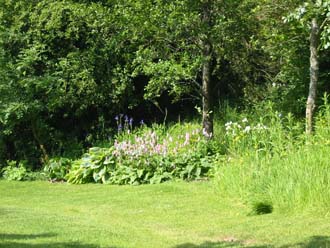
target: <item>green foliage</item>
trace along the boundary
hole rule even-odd
[[[289,112],[300,115],[303,114],[305,107],[309,74],[309,43],[308,39],[309,35],[308,30],[300,25],[285,23],[284,18],[289,15],[301,4],[301,0],[279,1],[272,1],[264,0],[254,9],[254,13],[260,17],[260,27],[252,43],[256,50],[262,53],[257,63],[260,63],[260,76],[265,79],[264,83],[260,83],[260,78],[253,82],[249,83],[245,90],[245,94],[244,101],[251,105],[258,104],[266,99],[276,103],[276,107],[281,111]]]
[[[63,180],[64,180],[66,175],[69,171],[71,167],[72,160],[71,160],[67,158],[59,157],[61,158],[54,158],[50,159],[48,163],[45,165],[44,170],[44,171],[49,179],[58,181]]]
[[[2,176],[5,180],[12,181],[27,181],[44,180],[46,179],[44,175],[40,172],[33,172],[28,169],[27,170],[26,161],[21,162],[13,161],[7,161],[7,166],[4,167],[1,171]]]
[[[155,3],[148,1],[143,5],[135,4],[133,9],[136,15],[134,19],[138,24],[143,25],[144,29],[140,35],[142,41],[149,45],[140,45],[133,62],[134,68],[133,76],[142,74],[148,76],[149,80],[145,90],[145,99],[156,99],[164,93],[169,93],[176,101],[187,95],[200,99],[202,95],[201,90],[201,80],[202,66],[206,58],[203,53],[203,42],[207,40],[212,46],[212,52],[211,56],[212,62],[213,88],[217,91],[221,89],[234,95],[238,96],[244,86],[255,74],[251,73],[253,65],[249,49],[253,49],[250,45],[250,36],[254,34],[257,23],[256,16],[251,14],[251,10],[256,3],[249,1],[229,1],[225,2],[213,1],[197,1],[193,3],[189,0],[179,1],[162,1]],[[205,9],[210,9],[210,23],[205,23],[202,17]],[[136,32],[135,22],[127,25],[131,32]],[[149,18],[145,21],[146,10]]]
[[[94,147],[89,149],[89,152],[83,155],[81,159],[73,161],[71,170],[66,176],[67,182],[75,184],[80,184],[93,182],[100,183],[106,183],[109,177],[109,174],[114,166],[114,157],[112,154],[112,148],[109,149]]]
[[[320,40],[320,93],[329,91],[329,32],[329,1],[278,0],[208,1],[175,0],[171,1],[135,0],[101,1],[56,0],[22,1],[2,0],[0,7],[0,160],[26,160],[34,168],[42,168],[49,157],[69,157],[73,159],[80,157],[86,147],[95,146],[109,147],[113,139],[129,149],[110,148],[90,150],[80,159],[74,161],[71,169],[68,161],[59,159],[51,160],[45,168],[50,178],[62,180],[68,173],[68,181],[78,183],[97,182],[123,184],[135,184],[166,181],[175,178],[192,179],[204,176],[213,161],[217,161],[226,151],[231,156],[254,153],[259,158],[287,157],[304,139],[299,136],[303,126],[298,120],[304,111],[309,74],[309,19],[316,16],[321,25]],[[179,109],[191,111],[201,98],[202,66],[207,59],[211,61],[212,93],[221,102],[227,99],[236,104],[243,103],[246,109],[252,109],[257,115],[250,117],[248,111],[242,116],[235,109],[230,117],[222,110],[218,118],[231,124],[216,127],[218,138],[206,143],[197,135],[191,133],[195,128],[174,126],[168,129],[161,125],[152,129],[141,129],[129,135],[125,131],[114,137],[115,115],[123,111],[145,116],[151,123],[164,118],[150,107],[149,100],[165,113],[174,116],[170,111],[172,101],[181,101]],[[316,140],[326,143],[327,136],[328,110],[322,106],[318,119]],[[206,57],[202,50],[204,42],[211,44],[211,55]],[[210,13],[210,21],[206,22],[202,17],[205,10]],[[139,150],[144,145],[147,152]]]
[[[328,205],[330,197],[326,188],[330,187],[329,166],[328,160],[329,146],[329,105],[327,101],[320,109],[315,136],[307,139],[303,134],[303,122],[294,121],[290,115],[280,117],[276,111],[267,108],[263,110],[264,115],[262,125],[267,125],[267,129],[257,130],[252,130],[254,126],[250,125],[251,129],[250,134],[244,133],[246,127],[240,122],[235,125],[231,124],[231,129],[226,141],[229,153],[216,161],[215,172],[215,177],[223,196],[229,196],[236,195],[242,198],[248,205],[252,206],[252,212],[256,214],[263,213],[266,205],[277,211],[284,212],[291,212],[306,208],[320,209]],[[257,117],[245,114],[239,120],[248,116],[252,120]]]
[[[329,88],[326,82],[329,80],[328,67],[329,50],[327,48],[327,42],[329,39],[329,1],[309,1],[293,0],[285,1],[281,0],[277,1],[271,1],[265,0],[256,7],[254,11],[260,18],[260,28],[252,43],[258,50],[264,52],[265,57],[259,56],[262,67],[260,74],[265,76],[266,81],[263,84],[250,82],[245,89],[245,102],[255,104],[266,99],[276,102],[277,108],[282,112],[290,112],[297,116],[303,116],[305,112],[309,81],[309,58],[310,54],[309,45],[311,19],[316,18],[320,28],[319,64],[320,66],[318,88],[318,92],[328,92]],[[317,103],[321,105],[321,101],[317,100]]]
[[[242,154],[255,152],[257,156],[261,155],[270,156],[277,154],[284,157],[290,148],[291,150],[293,142],[297,142],[301,141],[299,137],[303,130],[303,126],[299,121],[295,120],[291,113],[285,115],[275,110],[272,103],[270,102],[257,106],[253,109],[254,115],[244,114],[242,118],[235,122],[230,121],[225,124],[225,140],[227,148],[231,154]]]
[[[16,167],[17,162],[15,161],[8,161],[8,166],[3,169],[3,178],[10,181],[23,181],[27,173],[27,171],[23,163],[19,163],[18,167],[17,165]]]
[[[320,40],[320,50],[327,50],[330,46],[330,26],[329,22],[330,12],[330,1],[326,0],[319,0],[315,1],[302,1],[302,3],[284,19],[286,23],[287,22],[291,22],[298,21],[298,24],[295,25],[300,25],[309,29],[311,19],[316,17],[320,25],[320,34],[319,32]]]
[[[252,207],[253,209],[251,214],[261,215],[264,214],[269,214],[273,212],[273,208],[271,204],[263,202],[258,202],[254,203]]]
[[[92,161],[91,159],[95,154],[90,151],[89,153],[84,155],[82,159],[74,161],[71,171],[66,177],[69,183],[77,184],[94,182],[96,183],[117,184],[121,185],[124,184],[136,185],[143,184],[154,184],[174,179],[193,180],[204,178],[205,176],[212,166],[211,158],[202,158],[194,154],[186,154],[176,157],[172,156],[168,157],[154,155],[154,156],[142,156],[135,160],[123,157],[117,158],[116,162],[109,160],[110,153],[104,154],[106,159],[101,164],[99,159]],[[108,165],[109,161],[113,165]],[[99,148],[93,148],[94,150]]]
[[[326,92],[323,97],[323,103],[319,108],[319,110],[316,119],[315,132],[314,143],[329,145],[330,143],[330,138],[329,140],[330,134],[330,107],[329,96]]]
[[[93,126],[99,126],[101,117],[109,118],[120,109],[134,106],[136,102],[132,94],[133,86],[130,78],[125,68],[130,62],[128,45],[122,43],[119,36],[121,19],[115,18],[118,13],[116,8],[112,9],[101,3],[95,3],[72,1],[13,1],[6,0],[1,2],[0,15],[0,88],[0,118],[1,132],[0,139],[8,148],[3,152],[5,157],[12,157],[27,160],[36,167],[40,167],[40,157],[45,157],[45,153],[61,156],[69,140],[76,140],[80,143],[88,133],[97,134],[100,130],[93,130]],[[107,120],[107,129],[111,123]],[[129,103],[125,100],[131,96]],[[20,145],[29,142],[28,146]],[[70,128],[76,131],[70,132]]]
[[[167,134],[161,126],[155,126],[151,128],[144,127],[132,133],[120,133],[113,146],[109,148],[102,148],[94,147],[89,149],[88,153],[84,154],[82,158],[73,162],[72,167],[66,178],[68,182],[77,184],[93,182],[99,183],[118,184],[129,184],[134,185],[150,183],[153,184],[175,179],[192,180],[201,179],[206,176],[212,166],[214,152],[205,140],[202,140],[200,131],[195,129],[195,125],[176,125],[171,128]],[[177,137],[171,135],[180,133]],[[187,131],[183,134],[183,130]]]

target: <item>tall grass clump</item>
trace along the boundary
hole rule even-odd
[[[271,104],[266,105],[263,110],[264,116],[242,114],[242,119],[234,122],[229,120],[223,127],[223,133],[222,138],[227,148],[227,155],[217,162],[216,178],[222,195],[230,197],[236,196],[242,199],[251,206],[253,211],[257,212],[256,206],[267,206],[271,209],[283,212],[293,212],[299,209],[309,208],[326,210],[330,205],[330,163],[329,159],[330,147],[330,106],[326,100],[319,112],[315,128],[315,135],[307,138],[304,133],[304,122],[295,120],[291,114],[283,115],[273,109]]]
[[[328,94],[324,94],[323,100],[324,104],[320,106],[318,114],[316,118],[316,122],[314,139],[314,143],[318,143],[326,145],[330,145],[330,109],[329,96]]]

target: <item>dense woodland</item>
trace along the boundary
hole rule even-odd
[[[214,118],[224,123],[228,121],[224,108],[233,108],[239,112],[252,113],[267,104],[272,103],[272,110],[284,116],[289,113],[298,121],[305,123],[307,96],[316,103],[309,101],[309,112],[307,118],[318,113],[324,94],[330,91],[330,53],[330,0],[303,1],[295,0],[128,0],[0,0],[0,158],[2,167],[14,160],[17,165],[21,160],[31,169],[40,169],[54,157],[79,158],[89,147],[113,143],[118,132],[118,124],[126,124],[133,129],[140,126],[142,119],[148,127],[155,123],[174,123],[180,121],[198,119],[204,136],[212,138],[214,131]],[[314,124],[307,121],[311,132]],[[315,82],[317,91],[313,91]]]

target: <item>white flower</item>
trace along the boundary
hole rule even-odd
[[[208,133],[204,127],[203,129],[203,135],[208,138],[210,138],[214,135],[212,133]]]
[[[230,122],[228,122],[224,125],[227,127],[232,125],[233,124],[231,120]]]
[[[244,123],[248,122],[248,120],[249,119],[245,118],[241,121]]]
[[[243,132],[246,133],[250,132],[251,128],[250,126],[246,126]]]

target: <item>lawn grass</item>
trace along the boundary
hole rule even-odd
[[[325,216],[318,213],[297,213],[289,215],[283,215],[275,211],[271,214],[256,216],[249,216],[250,209],[238,201],[220,198],[216,188],[212,182],[174,182],[157,185],[129,186],[87,185],[69,185],[65,183],[31,182],[16,182],[0,181],[0,248],[79,247],[83,248],[104,247],[120,248],[125,247],[153,247],[190,248],[208,247],[212,248],[221,247],[330,247],[330,216]]]

